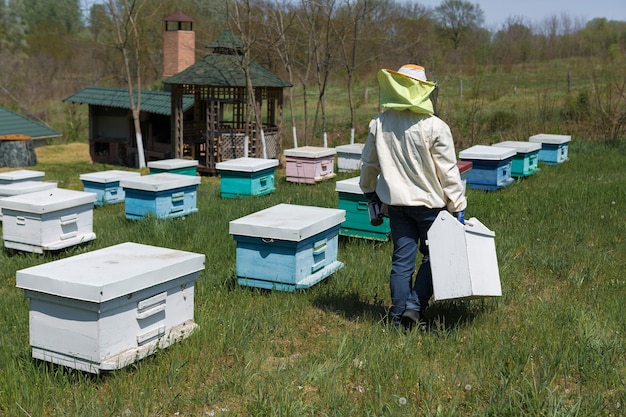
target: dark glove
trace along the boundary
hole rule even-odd
[[[457,211],[459,212],[454,212],[453,215],[461,224],[465,224],[465,218],[464,211]]]
[[[372,192],[368,193],[365,193],[364,195],[367,200],[375,203],[379,205],[382,204],[382,203],[379,197],[376,192]]]

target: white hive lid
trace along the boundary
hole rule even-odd
[[[101,183],[106,183],[117,182],[121,179],[127,177],[136,177],[140,176],[140,173],[136,172],[120,170],[108,170],[106,171],[94,172],[90,173],[80,174],[79,179],[83,181],[87,181]]]
[[[542,133],[538,134],[529,137],[529,142],[534,142],[546,144],[563,144],[571,141],[571,135],[548,134]]]
[[[360,143],[355,143],[351,144],[341,145],[335,147],[335,149],[337,153],[355,154],[361,155],[363,150],[364,144]]]
[[[163,173],[127,178],[123,178],[119,181],[122,188],[126,188],[147,191],[162,191],[200,184],[201,180],[200,176],[195,176],[163,172]]]
[[[40,171],[28,170],[16,170],[0,173],[0,180],[10,181],[43,178],[45,173]]]
[[[541,149],[541,145],[542,144],[538,143],[519,141],[505,141],[493,144],[492,146],[507,147],[515,149],[517,153],[521,153],[523,154],[537,151]]]
[[[28,181],[23,181],[15,183],[5,184],[0,184],[0,197],[12,196],[46,190],[58,187],[56,182],[38,181]]]
[[[16,271],[16,287],[67,298],[97,303],[107,301],[187,275],[204,269],[205,255],[128,242]]]
[[[338,181],[336,181],[336,185],[335,190],[338,192],[342,192],[354,194],[358,194],[362,195],[363,193],[361,189],[359,184],[360,178],[359,176],[347,179]]]
[[[287,156],[298,157],[313,158],[317,158],[329,156],[337,154],[335,148],[328,148],[312,146],[305,146],[301,147],[284,150],[284,155]]]
[[[318,207],[287,204],[282,203],[230,222],[229,227],[229,234],[235,235],[292,241],[300,241],[329,229],[345,221],[345,210]]]
[[[458,156],[462,159],[496,160],[503,160],[511,157],[515,155],[516,151],[510,148],[488,146],[484,145],[475,145],[460,152]]]
[[[168,160],[151,161],[147,164],[149,168],[154,168],[167,170],[183,168],[190,167],[199,165],[197,160],[183,159],[166,159]]]
[[[217,163],[215,168],[219,171],[255,172],[275,167],[279,164],[277,159],[254,158],[246,157],[242,157]]]
[[[42,214],[91,203],[94,203],[97,197],[96,193],[85,192],[58,188],[52,188],[52,189],[7,197],[2,199],[2,207],[8,209],[38,214]]]

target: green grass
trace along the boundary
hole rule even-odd
[[[126,221],[123,204],[94,209],[95,241],[57,253],[41,255],[0,250],[0,415],[13,416],[405,416],[614,416],[626,414],[626,323],[623,312],[626,286],[623,270],[626,260],[626,171],[623,166],[626,149],[575,140],[570,143],[570,160],[557,166],[540,165],[541,171],[506,188],[491,192],[469,189],[466,217],[475,217],[495,232],[503,297],[481,300],[436,302],[427,313],[433,325],[428,333],[401,334],[383,320],[389,305],[388,274],[392,243],[341,238],[337,257],[346,266],[314,287],[293,293],[261,290],[237,285],[235,274],[235,243],[228,231],[228,221],[282,202],[336,208],[335,179],[312,185],[286,183],[283,169],[277,170],[274,194],[241,200],[220,199],[218,178],[204,177],[198,189],[198,212],[183,219]],[[127,241],[131,241],[206,254],[206,266],[196,284],[195,319],[200,328],[189,338],[123,369],[95,376],[31,359],[28,335],[28,301],[15,285],[16,270]],[[80,161],[74,163],[42,158],[35,168],[46,172],[45,180],[59,180],[59,186],[81,189],[78,174],[112,167]],[[337,181],[357,174],[340,173]]]

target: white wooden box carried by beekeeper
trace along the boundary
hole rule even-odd
[[[310,287],[343,267],[343,263],[337,260],[338,242],[338,232],[341,224],[345,219],[345,210],[287,204],[279,204],[235,220],[229,222],[229,231],[237,243],[236,250],[236,273],[240,285],[293,292],[293,291]]]
[[[16,274],[16,286],[23,289],[29,301],[30,344],[34,358],[93,373],[118,369],[123,367],[189,336],[197,326],[194,320],[194,284],[204,267],[205,255],[129,242],[20,270]]]
[[[96,239],[93,229],[93,208],[97,194],[59,188],[54,188],[47,190],[14,196],[2,199],[3,229],[4,246],[8,248],[37,253],[62,249]]]
[[[495,234],[475,218],[471,218],[463,225],[445,210],[440,212],[428,232],[428,239],[434,296],[434,300],[457,299],[467,299],[497,296],[502,295],[494,238]]]
[[[58,187],[56,182],[40,181],[34,181],[23,181],[6,184],[0,184],[0,221],[2,218],[1,208],[2,206],[2,199],[8,197],[46,190]]]
[[[15,182],[28,181],[41,181],[45,174],[44,172],[24,169],[20,170],[16,170],[0,173],[0,184],[10,184]]]

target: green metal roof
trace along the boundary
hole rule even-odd
[[[123,88],[118,88],[94,86],[88,86],[70,96],[66,97],[63,101],[109,107],[127,109],[131,109],[128,90]],[[141,111],[149,113],[159,114],[168,116],[171,115],[171,93],[162,91],[147,91],[141,90]],[[194,98],[190,94],[183,96],[183,112],[194,106]],[[134,99],[137,100],[137,91],[134,90]]]
[[[209,54],[200,61],[179,73],[162,81],[166,84],[179,84],[196,85],[220,87],[246,87],[246,80],[242,65],[243,57],[238,55]],[[251,62],[249,66],[250,75],[253,87],[274,87],[281,88],[290,87],[291,84],[283,80],[270,72],[255,62]]]
[[[7,135],[20,134],[29,136],[33,139],[42,139],[62,136],[62,134],[48,127],[42,123],[33,120],[2,107],[0,107],[0,135]]]

